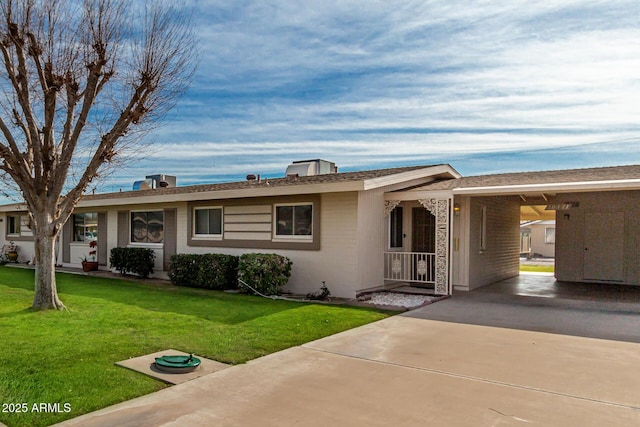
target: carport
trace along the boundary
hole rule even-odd
[[[570,287],[580,283],[598,283],[614,285],[640,285],[640,267],[637,261],[640,257],[640,165],[613,167],[500,174],[467,177],[433,183],[409,191],[416,199],[448,196],[453,198],[453,211],[450,236],[450,278],[455,291],[468,291],[519,276],[519,224],[522,212],[556,220],[556,249],[555,278]]]
[[[406,316],[410,316],[439,321],[568,335],[640,343],[640,331],[637,326],[640,313],[640,287],[605,283],[577,283],[557,281],[552,275],[521,274],[521,275],[479,288],[471,292],[455,291],[453,297],[407,313]]]

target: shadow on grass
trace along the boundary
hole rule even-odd
[[[35,311],[30,308],[26,308],[21,310],[11,312],[1,313],[0,314],[0,318],[12,318],[18,316],[26,315],[31,314]]]
[[[271,300],[249,295],[229,294],[220,291],[186,288],[165,284],[148,284],[126,280],[77,275],[58,272],[56,277],[58,290],[61,299],[73,311],[73,303],[65,302],[65,296],[69,296],[93,299],[99,299],[114,303],[136,306],[145,310],[199,317],[208,320],[231,325],[237,324],[280,312],[299,308],[303,303]],[[14,288],[33,291],[34,283],[34,270],[0,267],[0,284]],[[3,317],[19,314],[32,313],[31,308],[19,312],[7,313]]]

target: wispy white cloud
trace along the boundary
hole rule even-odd
[[[209,1],[194,1],[196,24],[202,39],[201,65],[192,89],[153,136],[157,149],[137,167],[147,173],[165,171],[183,176],[183,183],[226,178],[252,172],[282,174],[288,161],[310,157],[324,157],[350,169],[423,162],[448,162],[468,165],[466,173],[523,167],[516,162],[519,155],[529,170],[549,166],[548,156],[555,156],[560,167],[591,166],[579,152],[601,147],[612,154],[597,158],[613,165],[640,161],[640,155],[634,147],[640,139],[640,5],[635,1],[412,1]]]

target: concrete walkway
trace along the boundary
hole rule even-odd
[[[640,426],[640,370],[638,366],[640,344],[426,319],[429,310],[447,302],[443,301],[420,309],[274,354],[62,423],[66,426],[361,426],[500,426],[523,425],[554,426]]]

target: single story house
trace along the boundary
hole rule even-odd
[[[448,164],[392,168],[357,172],[337,172],[334,164],[321,160],[294,162],[282,178],[270,179],[249,175],[247,181],[179,187],[154,175],[146,186],[136,182],[138,190],[84,196],[63,231],[59,244],[58,264],[80,268],[80,258],[89,252],[89,242],[97,239],[100,268],[109,269],[108,256],[110,249],[117,246],[146,247],[156,251],[156,276],[165,276],[173,253],[215,253],[275,252],[286,256],[294,262],[288,290],[299,294],[318,290],[324,281],[334,296],[352,298],[363,292],[409,283],[432,287],[437,294],[450,294],[454,289],[469,290],[519,274],[519,228],[522,206],[532,207],[539,212],[556,214],[556,278],[563,281],[640,285],[640,166],[630,166],[463,177]],[[0,240],[18,243],[21,261],[30,260],[34,251],[24,204],[0,205]]]
[[[532,221],[522,221],[520,225],[520,256],[535,257],[554,258],[555,254],[555,220],[534,220]]]

